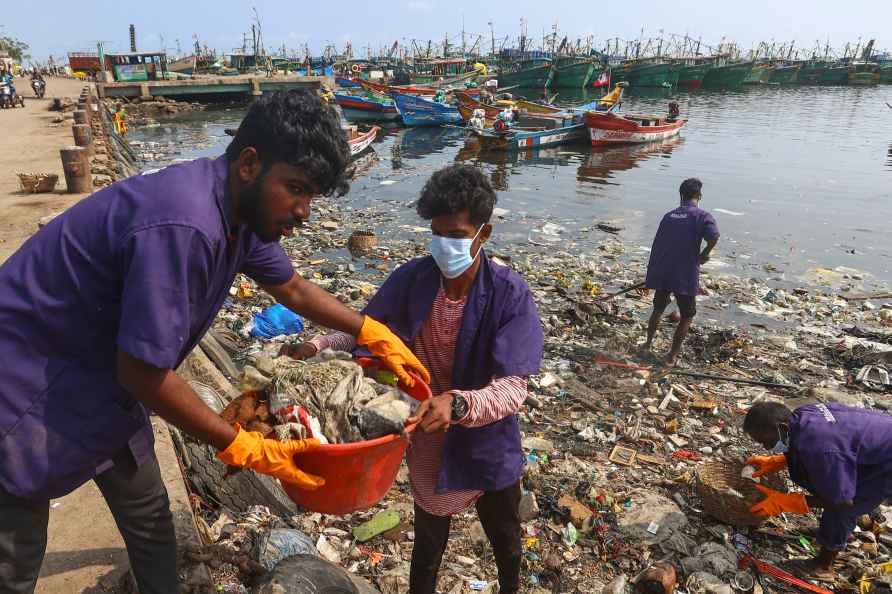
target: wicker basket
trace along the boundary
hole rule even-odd
[[[376,235],[372,231],[364,230],[354,231],[349,238],[348,243],[348,249],[353,256],[359,256],[368,255],[377,246],[378,242]]]
[[[30,193],[46,193],[54,191],[59,178],[58,174],[42,173],[17,173],[23,191]]]
[[[724,523],[734,526],[756,526],[767,518],[753,515],[748,508],[764,499],[764,495],[756,489],[753,481],[740,476],[745,462],[724,460],[709,462],[698,468],[696,475],[696,488],[701,498],[704,511]],[[783,478],[778,475],[762,477],[761,484],[774,490],[787,492],[786,484]]]

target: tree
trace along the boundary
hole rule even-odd
[[[18,62],[30,59],[30,55],[26,53],[30,46],[25,42],[9,37],[0,37],[0,51],[4,51],[8,53],[10,58]]]

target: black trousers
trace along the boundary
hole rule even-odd
[[[492,546],[499,576],[500,594],[515,594],[519,593],[522,553],[519,508],[521,490],[519,482],[503,490],[484,493],[476,504],[479,519]],[[415,541],[411,561],[409,594],[435,594],[438,573],[449,536],[451,521],[451,516],[433,516],[415,504]]]
[[[153,453],[150,460],[138,468],[129,449],[114,458],[115,466],[94,479],[109,507],[125,542],[131,567],[141,594],[176,594],[179,590],[176,562],[177,557],[175,532],[167,493],[162,481],[158,462]],[[0,594],[30,594],[34,591],[46,549],[49,501],[20,499],[9,494],[0,487]]]

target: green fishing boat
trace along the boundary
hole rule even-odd
[[[849,78],[849,68],[847,65],[837,64],[833,64],[826,68],[823,73],[820,80],[820,84],[829,85],[847,85]]]
[[[756,64],[746,76],[742,82],[742,84],[765,84],[769,82],[771,76],[772,68],[770,64],[765,63],[761,64]]]
[[[553,63],[554,75],[548,88],[572,88],[579,89],[587,87],[596,77],[596,67],[590,58],[573,57],[557,58]],[[598,68],[598,74],[600,74],[600,68]]]
[[[869,86],[879,83],[879,68],[876,63],[864,62],[854,62],[849,70],[848,84],[855,86]]]
[[[797,79],[800,84],[807,84],[812,85],[821,83],[824,73],[827,69],[827,63],[820,61],[810,61],[801,66]]]
[[[892,83],[892,63],[887,65],[881,65],[879,69],[879,83],[888,84]]]
[[[544,59],[522,61],[503,67],[501,72],[498,77],[498,83],[500,88],[515,86],[543,89],[549,84],[549,80],[553,75],[552,65],[551,60]]]
[[[628,82],[632,88],[643,87],[672,87],[678,83],[680,70],[673,64],[666,62],[652,62],[632,61],[626,63],[621,67],[614,70],[614,82]]]
[[[797,82],[798,76],[800,69],[800,65],[796,64],[777,64],[772,69],[769,82],[780,84],[791,84]]]
[[[739,87],[753,68],[754,63],[751,61],[747,62],[737,62],[727,63],[723,65],[717,65],[710,69],[706,74],[703,81],[703,87],[708,89],[735,88]]]
[[[692,89],[697,89],[701,87],[705,76],[708,71],[712,66],[711,64],[703,63],[697,64],[678,64],[679,75],[678,80],[678,86],[683,88]]]

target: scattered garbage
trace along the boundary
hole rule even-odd
[[[564,592],[627,594],[667,585],[656,579],[631,580],[664,562],[676,570],[676,593],[751,592],[805,590],[778,577],[739,565],[749,555],[783,571],[791,561],[813,555],[817,515],[786,516],[756,521],[748,512],[755,482],[743,474],[743,459],[765,452],[742,433],[744,414],[756,401],[779,400],[793,407],[818,400],[891,411],[892,397],[886,374],[892,367],[892,309],[888,302],[889,287],[849,269],[818,267],[798,278],[779,262],[757,263],[753,256],[727,248],[722,264],[703,267],[697,316],[676,368],[670,372],[640,354],[652,301],[640,285],[648,258],[647,248],[623,240],[629,221],[592,222],[584,247],[572,221],[535,219],[515,210],[498,214],[505,233],[487,254],[522,274],[530,286],[546,337],[541,374],[529,378],[530,397],[518,416],[526,461],[521,502],[523,558],[521,591],[533,594]],[[239,372],[238,387],[269,393],[267,417],[256,401],[251,420],[285,430],[288,436],[319,435],[336,442],[362,437],[362,405],[336,410],[316,394],[331,394],[337,382],[315,369],[323,360],[294,361],[279,354],[284,346],[291,350],[325,330],[306,320],[303,333],[266,339],[249,334],[254,318],[275,302],[249,279],[239,276],[212,329]],[[405,201],[383,200],[359,211],[333,199],[314,201],[314,218],[282,243],[300,273],[354,309],[361,309],[396,266],[425,252],[429,229],[392,213],[413,206]],[[414,538],[412,489],[405,469],[383,500],[370,509],[339,516],[303,513],[279,516],[277,528],[300,529],[326,558],[387,594],[406,593]],[[450,540],[441,568],[438,591],[453,593],[494,590],[499,577],[486,536],[473,508],[453,518]],[[833,592],[856,591],[861,581],[883,592],[883,574],[876,569],[892,559],[892,507],[881,506],[868,530],[859,527],[848,550],[839,556]],[[370,404],[388,384],[359,372],[343,385],[357,386],[361,403]],[[664,323],[653,345],[656,356],[666,352],[672,340],[672,324]],[[199,506],[199,514],[211,527],[224,510],[210,499]],[[406,399],[396,395],[381,416],[394,429],[406,411],[387,410]],[[244,584],[256,582],[247,565],[221,564]],[[784,473],[760,480],[773,488],[793,489]],[[368,183],[404,181],[404,171]],[[715,465],[722,469],[722,482],[706,476]],[[214,569],[215,584],[229,583]]]

